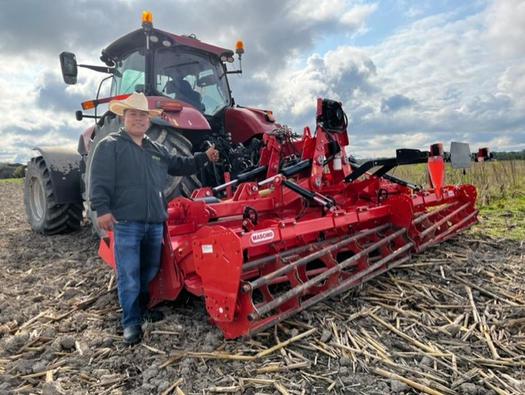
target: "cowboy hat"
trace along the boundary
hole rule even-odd
[[[150,118],[161,114],[163,110],[161,109],[148,109],[148,102],[146,97],[143,93],[133,92],[128,98],[123,101],[111,100],[108,106],[110,111],[118,115],[122,116],[125,110],[132,109],[148,112]]]

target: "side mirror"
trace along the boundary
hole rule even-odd
[[[72,53],[66,52],[62,52],[59,57],[60,57],[60,61],[62,74],[65,84],[76,84],[78,71],[77,63],[75,55]]]

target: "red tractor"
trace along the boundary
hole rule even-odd
[[[194,36],[180,36],[153,28],[150,13],[144,13],[142,27],[119,38],[102,50],[101,59],[106,66],[77,65],[74,53],[62,53],[60,57],[64,81],[69,84],[76,84],[78,66],[109,74],[101,83],[111,79],[111,97],[82,102],[83,110],[95,109],[94,115],[86,115],[77,110],[76,119],[94,118],[96,122],[81,134],[77,150],[60,147],[36,147],[40,154],[28,163],[25,203],[30,224],[34,231],[45,234],[62,233],[78,229],[82,218],[83,203],[88,197],[90,161],[93,148],[105,136],[121,127],[119,118],[110,112],[98,116],[97,107],[114,99],[123,99],[136,91],[143,92],[148,98],[151,108],[163,108],[163,116],[152,119],[153,125],[148,132],[149,137],[167,146],[171,151],[186,155],[207,149],[210,144],[215,144],[223,160],[200,174],[190,177],[170,177],[165,192],[168,200],[175,196],[189,196],[194,189],[203,185],[213,186],[223,183],[225,174],[232,177],[256,167],[263,134],[279,127],[270,111],[238,106],[234,102],[228,81],[228,74],[243,72],[239,70],[228,70],[227,65],[233,62],[235,53],[231,50],[203,43]],[[236,52],[240,60],[244,51],[242,41],[237,41]],[[87,217],[93,216],[87,204]]]
[[[395,157],[357,164],[348,154],[347,118],[340,102],[318,98],[314,132],[307,127],[300,137],[276,123],[270,111],[234,106],[228,84],[226,63],[233,58],[233,51],[202,43],[194,37],[176,36],[153,28],[149,14],[145,14],[142,28],[121,37],[102,51],[102,59],[108,67],[82,66],[109,73],[112,84],[111,97],[83,103],[85,108],[94,107],[113,98],[124,98],[136,89],[146,94],[152,108],[162,108],[164,112],[155,122],[147,134],[178,152],[188,155],[215,143],[224,160],[196,177],[170,179],[166,191],[169,201],[162,248],[161,270],[150,285],[151,304],[176,299],[183,289],[204,298],[211,321],[221,328],[227,338],[253,335],[324,299],[348,290],[410,259],[411,255],[450,238],[477,222],[476,191],[472,185],[444,186],[444,152],[441,144],[433,144],[428,151],[397,149]],[[78,228],[82,214],[82,197],[89,185],[90,153],[99,140],[119,127],[118,117],[106,112],[81,136],[78,153],[59,149],[40,148],[41,155],[30,162],[26,180],[26,206],[33,230],[43,233],[57,233]],[[428,162],[430,187],[426,189],[388,174],[395,166]],[[449,157],[451,163],[467,167],[471,160],[468,144],[453,143]],[[61,55],[64,79],[72,84],[76,81],[77,67],[74,55],[65,53]],[[99,253],[105,262],[114,267],[112,233],[101,236]],[[239,44],[237,51],[240,57],[243,51]]]

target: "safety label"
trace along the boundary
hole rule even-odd
[[[208,254],[213,253],[213,246],[208,244],[206,245],[202,245],[202,253],[204,254]]]

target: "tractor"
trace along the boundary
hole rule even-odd
[[[189,196],[194,189],[201,186],[217,185],[223,182],[225,174],[232,177],[256,167],[259,159],[258,154],[264,133],[279,128],[271,111],[235,105],[228,82],[228,74],[242,74],[242,69],[228,70],[228,65],[234,62],[234,54],[241,61],[244,50],[242,41],[236,41],[236,51],[203,43],[193,35],[181,36],[153,28],[151,12],[144,12],[141,28],[124,35],[103,49],[100,58],[106,66],[78,65],[74,54],[65,52],[59,55],[65,83],[74,85],[77,81],[78,66],[108,74],[100,83],[111,80],[110,97],[82,102],[83,111],[94,109],[94,115],[86,115],[80,110],[76,112],[76,119],[93,118],[97,121],[80,135],[77,149],[62,147],[35,147],[39,154],[28,163],[24,205],[33,231],[44,234],[64,233],[79,229],[84,207],[83,202],[88,202],[89,176],[93,149],[101,139],[120,128],[120,119],[109,111],[98,116],[97,107],[114,99],[124,99],[134,92],[142,92],[148,97],[150,108],[162,108],[163,116],[154,118],[148,136],[168,147],[171,152],[187,156],[198,150],[205,151],[211,143],[219,150],[222,161],[191,177],[169,177],[164,194],[168,200],[176,196]],[[93,219],[94,214],[87,203],[87,217]],[[94,230],[102,236],[102,232],[94,226]]]
[[[432,144],[428,151],[409,148],[397,148],[395,157],[358,162],[349,155],[348,119],[340,101],[317,98],[314,131],[307,126],[300,135],[276,122],[271,111],[239,106],[232,100],[227,75],[242,72],[227,67],[237,52],[240,62],[244,49],[239,41],[233,51],[203,43],[194,36],[179,36],[153,28],[151,14],[144,12],[141,28],[119,38],[102,51],[103,66],[78,65],[74,54],[62,53],[60,57],[65,83],[76,83],[78,66],[107,73],[112,82],[110,97],[83,102],[83,110],[95,108],[95,124],[82,133],[77,151],[55,148],[37,148],[40,154],[29,163],[25,186],[26,208],[32,228],[37,232],[49,234],[76,230],[80,225],[84,200],[88,197],[91,154],[99,140],[120,128],[120,120],[109,112],[96,116],[97,105],[141,91],[148,97],[150,108],[164,109],[162,116],[153,119],[148,135],[178,153],[187,155],[215,144],[223,158],[220,164],[211,164],[198,176],[168,179],[165,193],[168,199],[168,218],[165,222],[160,270],[150,285],[150,306],[177,298],[183,290],[204,298],[210,321],[222,330],[226,338],[248,337],[273,326],[315,303],[349,290],[409,260],[411,256],[448,239],[477,223],[476,190],[472,185],[444,185],[445,158],[455,167],[470,167],[471,156],[468,144],[452,142],[450,152],[444,152],[442,143]],[[388,172],[396,166],[427,163],[429,179],[429,188],[397,178]],[[100,235],[99,256],[115,268],[112,233],[94,229]],[[88,204],[87,217],[94,217]],[[87,117],[79,110],[77,119]]]

